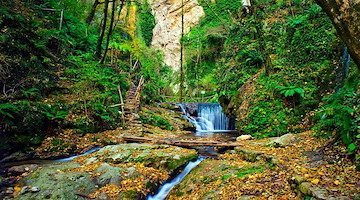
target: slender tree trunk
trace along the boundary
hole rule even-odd
[[[106,55],[108,50],[111,34],[112,36],[113,30],[115,28],[116,24],[114,25],[115,12],[116,8],[116,2],[117,1],[113,0],[112,5],[112,9],[110,25],[106,40],[106,44],[105,51],[102,58],[101,63],[104,63],[105,61]],[[121,0],[121,4],[119,13],[122,10],[125,0]]]
[[[99,0],[95,0],[95,1],[93,5],[89,15],[87,19],[86,18],[86,22],[89,26],[90,24],[93,19],[95,15],[96,9],[99,4]]]
[[[183,101],[183,97],[184,81],[184,80],[183,61],[183,40],[182,42],[184,35],[184,0],[182,0],[182,5],[181,3],[182,8],[181,13],[181,30],[180,53],[180,91],[179,102],[181,103]]]
[[[340,37],[344,42],[348,48],[350,54],[357,66],[360,70],[360,1],[358,0],[316,0],[317,4],[321,6],[322,8],[327,14],[333,23]]]
[[[105,33],[107,21],[108,10],[109,0],[105,0],[104,15],[104,19],[103,24],[100,35],[98,39],[97,44],[96,56],[99,58],[101,58],[101,54],[102,48],[101,48],[103,40]]]

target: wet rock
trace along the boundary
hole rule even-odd
[[[107,146],[98,151],[93,153],[82,159],[68,163],[55,164],[37,169],[28,176],[23,178],[19,184],[24,185],[20,195],[14,199],[24,200],[29,199],[79,199],[78,193],[86,195],[90,194],[107,185],[119,185],[123,179],[132,180],[144,176],[150,176],[144,179],[150,181],[153,185],[157,185],[164,181],[160,178],[152,180],[153,174],[149,175],[142,174],[148,166],[160,171],[162,170],[169,175],[177,168],[183,165],[197,156],[196,151],[167,145],[133,144],[122,144],[120,145],[113,145]],[[128,199],[137,199],[148,192],[150,188],[143,188],[143,191],[138,191],[134,192],[134,198]],[[105,193],[95,197],[98,199],[112,199]],[[128,163],[134,163],[134,167],[125,165],[115,165],[115,163],[123,164]],[[115,199],[128,195],[120,193]],[[135,166],[143,166],[140,170]],[[29,186],[37,186],[35,187],[27,187]]]
[[[105,194],[107,193],[101,192],[98,197],[99,200],[109,200],[112,199],[108,196],[110,195]]]
[[[167,145],[138,144],[137,144],[132,143],[128,144],[109,145],[96,152],[95,156],[101,157],[101,161],[104,161],[110,163],[142,162],[147,166],[151,166],[157,168],[161,166],[166,168],[170,170],[173,170],[183,165],[189,161],[197,157],[197,152],[194,150],[190,150],[178,147],[175,147]],[[167,162],[162,163],[163,159]],[[179,157],[174,158],[177,154]],[[165,164],[164,166],[160,163]]]
[[[313,186],[312,185],[310,182],[301,182],[298,186],[297,191],[298,189],[299,194],[297,195],[301,197],[306,196],[313,197],[313,198],[321,200],[350,200],[350,198],[345,196],[333,196],[329,195],[328,191],[325,189]],[[297,183],[301,181],[303,181],[301,177],[297,177],[296,179],[295,177],[295,183]]]
[[[279,137],[275,139],[268,144],[269,146],[282,147],[286,146],[291,145],[296,142],[296,136],[293,134],[286,134],[284,135]]]
[[[28,176],[23,179],[21,183],[26,186],[21,189],[21,195],[14,199],[17,199],[78,199],[77,192],[88,194],[95,192],[97,189],[92,181],[90,174],[85,172],[72,172],[71,169],[81,166],[75,163],[69,163],[67,164],[62,164],[50,166],[38,169]],[[28,187],[29,185],[33,185],[37,187]]]
[[[118,184],[123,178],[121,174],[124,170],[123,168],[118,167],[114,167],[106,163],[102,163],[100,167],[97,168],[93,171],[97,172],[101,172],[102,174],[102,175],[95,179],[95,183],[101,187],[105,186],[107,184]]]
[[[236,141],[240,142],[241,141],[247,140],[251,140],[254,138],[250,135],[240,135],[242,136],[238,136],[236,139]]]
[[[8,187],[5,192],[7,194],[13,194],[14,192],[14,188],[12,187]]]
[[[251,162],[255,162],[259,160],[260,160],[260,156],[264,154],[263,153],[258,151],[248,149],[239,147],[235,147],[234,149],[237,154],[241,157],[241,159]]]
[[[40,167],[39,165],[35,164],[26,164],[24,165],[14,166],[8,169],[8,172],[15,173],[23,173],[36,170],[36,169]]]
[[[32,156],[31,154],[22,152],[18,151],[20,152],[17,152],[13,153],[6,157],[1,160],[0,159],[0,163],[10,162],[14,161],[18,161],[30,159]]]
[[[25,186],[21,188],[20,193],[20,194],[24,194],[30,191],[28,190],[31,189],[27,186]]]
[[[31,187],[30,191],[34,193],[37,192],[41,191],[40,190],[40,188],[38,187]]]

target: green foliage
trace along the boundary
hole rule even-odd
[[[13,105],[9,104],[0,104],[0,115],[5,116],[3,117],[7,117],[14,118],[13,114],[11,113],[16,112],[17,107]]]
[[[152,31],[155,26],[155,21],[154,17],[151,12],[151,8],[147,1],[146,3],[141,5],[139,8],[138,21],[139,19],[138,25],[142,36],[146,45],[149,46],[152,40],[153,31]]]
[[[172,130],[173,128],[169,121],[167,119],[160,115],[150,110],[146,110],[145,113],[140,114],[140,119],[142,123],[151,125],[159,127],[166,130]]]
[[[40,112],[46,116],[46,118],[50,120],[51,121],[60,120],[64,120],[67,115],[68,115],[68,111],[62,110],[61,109],[59,106],[43,105],[41,106],[41,110]]]
[[[301,96],[299,97],[304,97],[304,91],[303,89],[296,86],[278,86],[276,87],[279,91],[281,95],[282,94],[286,97],[291,97],[297,95]]]
[[[319,109],[315,111],[315,118],[318,122],[315,128],[321,136],[325,137],[334,136],[336,140],[341,140],[344,144],[348,145],[348,148],[350,151],[354,151],[356,147],[355,141],[359,139],[356,138],[360,127],[357,123],[359,122],[359,111],[358,106],[360,105],[358,89],[359,81],[357,72],[349,77],[345,87],[340,91],[328,97],[324,98],[324,103]]]

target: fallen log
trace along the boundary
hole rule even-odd
[[[226,147],[232,147],[243,146],[242,144],[235,142],[229,142],[213,141],[209,141],[189,140],[172,140],[160,139],[150,138],[131,136],[123,136],[124,141],[129,142],[151,143],[156,144],[162,144],[178,146],[184,147],[195,146],[207,146]]]

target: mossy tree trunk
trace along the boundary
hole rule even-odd
[[[360,69],[360,0],[316,0],[316,1],[328,15],[337,29],[339,35],[344,42],[347,46],[350,54],[359,69]]]

